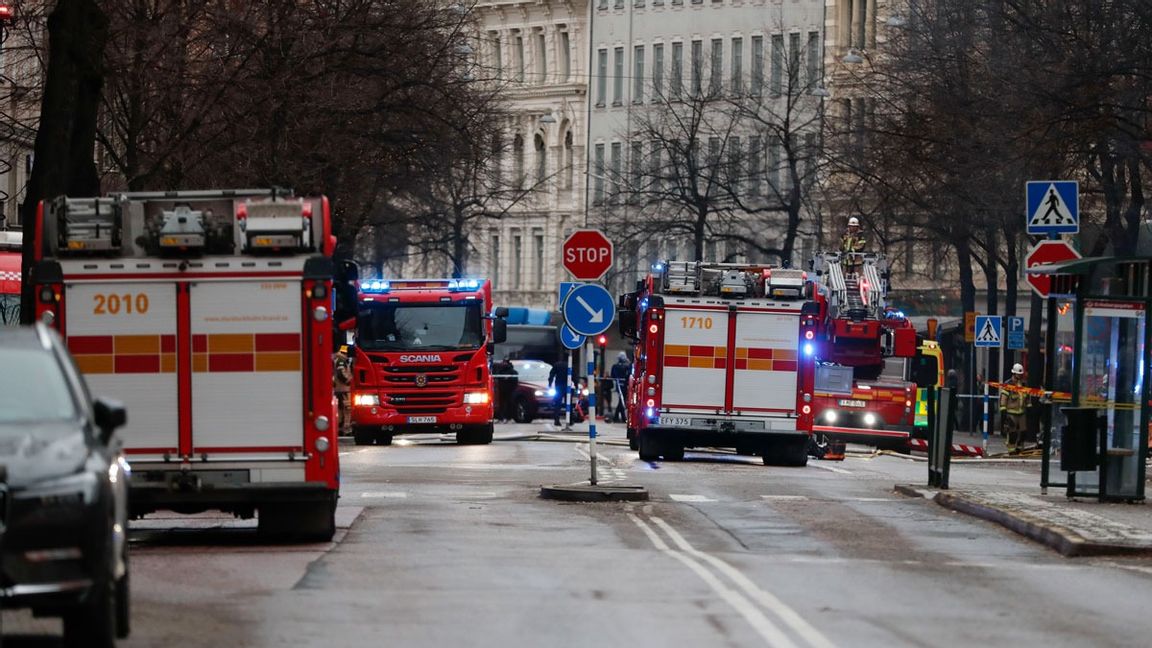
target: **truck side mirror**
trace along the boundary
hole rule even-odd
[[[93,404],[94,422],[99,431],[99,439],[105,445],[109,443],[116,429],[125,425],[127,421],[126,410],[122,404],[116,401],[101,399],[96,399]]]
[[[499,344],[507,342],[508,325],[506,320],[502,319],[496,319],[493,323],[493,343]]]
[[[637,319],[635,311],[620,311],[618,314],[618,323],[619,331],[622,337],[635,340],[637,331]]]
[[[509,309],[506,307],[497,307],[493,313],[495,317],[503,319],[508,317],[509,313]]]

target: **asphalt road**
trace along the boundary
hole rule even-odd
[[[1067,559],[994,526],[891,491],[894,483],[923,483],[926,466],[904,458],[851,456],[842,463],[813,462],[806,468],[764,467],[758,460],[721,453],[690,453],[682,463],[647,464],[619,443],[621,430],[609,428],[601,466],[601,480],[643,484],[652,492],[648,504],[572,504],[539,499],[539,485],[588,479],[587,445],[578,438],[534,434],[545,426],[504,426],[491,446],[459,446],[428,435],[386,447],[343,447],[344,484],[337,541],[323,545],[260,546],[251,524],[213,516],[149,518],[132,530],[134,633],[124,647],[314,646],[489,646],[505,648],[547,646],[969,646],[1147,646],[1152,629],[1145,607],[1152,598],[1152,563],[1138,560]],[[1035,483],[1034,467],[1018,463],[956,465],[952,483],[989,486],[1008,481]],[[5,646],[55,646],[58,623],[4,612]]]

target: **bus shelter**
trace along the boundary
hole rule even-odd
[[[1146,379],[1152,347],[1148,322],[1152,312],[1152,259],[1101,257],[1080,259],[1030,268],[1028,273],[1051,276],[1051,289],[1047,304],[1044,392],[1040,400],[1050,409],[1042,426],[1043,461],[1041,487],[1064,486],[1069,497],[1095,497],[1102,501],[1143,501],[1147,454],[1150,388]],[[1053,481],[1052,461],[1058,457],[1064,482]]]

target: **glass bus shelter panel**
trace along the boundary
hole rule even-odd
[[[1072,379],[1077,369],[1075,361],[1076,321],[1074,304],[1068,301],[1058,303],[1056,310],[1054,376],[1047,388],[1057,393],[1051,405],[1051,457],[1058,459],[1062,443],[1062,432],[1068,421],[1061,408],[1071,405],[1070,394],[1072,390]]]
[[[1107,497],[1134,498],[1139,494],[1139,483],[1144,477],[1142,462],[1145,454],[1140,450],[1145,341],[1144,305],[1136,303],[1109,303],[1088,303],[1085,308],[1083,350],[1080,359],[1080,405],[1099,408],[1105,412],[1107,424],[1107,454],[1104,490]],[[1077,486],[1088,486],[1085,474],[1077,473]]]

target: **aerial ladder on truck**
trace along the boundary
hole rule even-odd
[[[816,289],[825,298],[816,353],[817,365],[814,392],[814,433],[830,440],[862,442],[883,447],[906,449],[914,423],[915,384],[909,381],[907,360],[916,354],[916,331],[902,312],[888,304],[889,276],[886,258],[879,254],[856,252],[821,252],[810,262]]]

